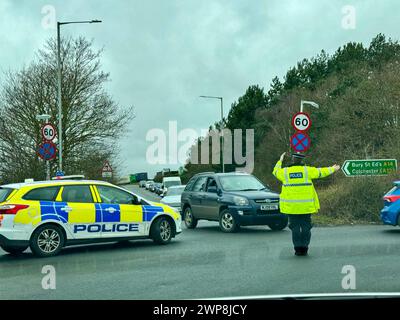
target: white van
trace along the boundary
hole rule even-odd
[[[162,181],[162,186],[163,192],[162,190],[161,196],[164,196],[166,193],[169,187],[173,186],[177,186],[182,185],[180,177],[176,176],[172,177],[164,177]]]

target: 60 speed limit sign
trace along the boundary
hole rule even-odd
[[[52,141],[56,136],[56,131],[55,127],[51,124],[49,123],[45,123],[47,124],[43,125],[42,130],[41,129],[43,139],[47,141]]]
[[[308,130],[310,128],[311,124],[311,120],[308,114],[303,112],[299,112],[294,115],[292,119],[292,125],[296,131],[304,132]]]

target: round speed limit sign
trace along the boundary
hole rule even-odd
[[[55,128],[52,124],[48,123],[42,127],[42,131],[41,129],[43,139],[47,141],[52,141],[56,136],[56,132]]]
[[[310,128],[311,124],[311,120],[308,114],[303,112],[299,112],[294,115],[292,119],[292,126],[293,126],[295,130],[303,132],[308,130]]]

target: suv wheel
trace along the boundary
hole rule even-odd
[[[171,224],[170,220],[165,217],[160,217],[159,219],[154,222],[154,224],[151,229],[151,237],[153,241],[159,244],[166,244],[170,242],[172,238],[173,234],[173,228]]]
[[[31,239],[30,244],[31,249],[34,254],[40,257],[48,257],[57,255],[60,252],[64,245],[65,239],[64,235],[60,227],[53,225],[44,225],[37,228],[34,233]]]
[[[227,208],[220,213],[220,217],[219,222],[220,228],[223,232],[230,233],[236,232],[239,228],[239,226],[236,221],[234,217],[229,211]]]
[[[198,221],[193,215],[192,211],[190,207],[186,207],[184,213],[183,217],[184,219],[185,225],[188,229],[192,229],[196,228]]]
[[[287,218],[282,220],[278,220],[275,222],[271,223],[268,225],[271,230],[278,231],[282,230],[286,228],[288,224],[288,220]]]
[[[12,255],[18,255],[23,253],[28,247],[28,246],[21,247],[5,246],[1,246],[2,249],[8,253]]]

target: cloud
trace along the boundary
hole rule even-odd
[[[54,35],[54,31],[41,28],[41,8],[48,4],[56,6],[58,20],[101,19],[104,23],[96,25],[64,26],[62,34],[75,36],[82,35],[93,39],[96,47],[105,49],[102,60],[104,70],[110,72],[112,81],[107,86],[109,93],[123,106],[135,105],[136,115],[125,138],[121,138],[121,158],[125,163],[124,174],[147,171],[153,174],[166,166],[152,166],[145,162],[146,149],[151,144],[145,141],[147,131],[153,128],[168,129],[168,120],[178,120],[178,129],[191,128],[199,131],[220,119],[219,101],[199,99],[199,95],[220,95],[224,97],[226,116],[231,104],[241,96],[249,85],[257,84],[267,87],[274,76],[283,76],[288,68],[305,57],[312,57],[322,49],[332,52],[348,41],[359,41],[367,43],[380,31],[399,39],[398,22],[399,2],[394,0],[381,2],[370,0],[337,1],[255,0],[216,0],[200,1],[196,0],[120,1],[73,0],[67,1],[4,1],[0,1],[1,27],[0,41],[2,49],[0,53],[1,69],[20,68],[34,58],[34,52],[42,46],[47,38]],[[355,6],[357,14],[357,26],[355,30],[345,30],[341,27],[342,7],[349,4]]]

